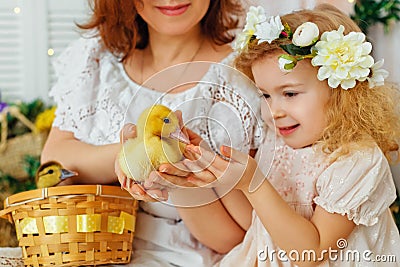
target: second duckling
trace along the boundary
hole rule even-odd
[[[57,184],[66,179],[70,177],[78,175],[76,174],[78,173],[63,168],[61,164],[59,162],[55,161],[49,161],[40,165],[35,175],[37,188],[45,188],[57,185]]]

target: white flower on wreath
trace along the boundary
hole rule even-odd
[[[237,35],[234,42],[233,43],[233,49],[237,51],[243,50],[245,48],[247,44],[250,40],[252,36],[253,35],[250,35],[245,32],[242,32],[238,34]]]
[[[274,16],[276,17],[271,17],[269,21],[262,22],[261,24],[256,25],[256,30],[255,35],[259,41],[258,40],[258,44],[265,42],[267,42],[271,44],[271,42],[279,38],[280,35],[284,29],[284,27],[279,16]]]
[[[256,25],[266,21],[267,19],[266,13],[263,7],[262,6],[254,7],[256,6],[251,6],[247,14],[246,19],[246,24],[243,31],[248,32],[252,35],[255,34],[256,30]]]
[[[369,83],[369,88],[372,88],[376,86],[380,86],[384,85],[384,80],[389,76],[389,72],[384,69],[381,69],[384,63],[384,61],[385,60],[381,59],[372,66],[371,69],[372,75],[369,77],[367,79]]]
[[[261,23],[266,21],[267,19],[266,13],[263,7],[260,6],[256,7],[255,6],[251,6],[247,14],[246,19],[246,24],[242,32],[238,34],[234,43],[233,48],[236,50],[242,50],[245,48],[252,37],[256,32],[256,26]]]
[[[331,88],[336,88],[340,85],[345,90],[352,88],[356,85],[356,80],[361,81],[365,81],[370,73],[370,69],[374,63],[374,59],[369,55],[372,49],[371,43],[365,41],[365,35],[360,32],[351,32],[347,35],[343,35],[344,30],[344,26],[341,25],[338,30],[323,33],[320,40],[314,46],[317,53],[311,62],[313,66],[320,66],[317,77],[320,80],[328,79],[328,83]]]
[[[292,39],[292,43],[297,46],[302,47],[304,47],[309,46],[313,44],[318,40],[319,36],[319,30],[318,26],[314,23],[310,22],[305,22],[296,29],[293,35]]]
[[[291,72],[296,65],[297,64],[297,60],[292,56],[287,54],[283,54],[278,58],[278,62],[280,70],[283,72]]]

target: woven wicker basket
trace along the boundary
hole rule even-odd
[[[47,132],[38,132],[35,125],[31,122],[19,111],[17,107],[13,106],[12,107],[8,107],[0,113],[1,134],[0,145],[0,154],[1,158],[0,163],[0,170],[4,173],[6,173],[17,179],[22,180],[28,177],[28,175],[24,169],[24,157],[27,155],[36,156],[40,155],[48,134]],[[7,140],[8,125],[7,124],[7,113],[9,113],[18,119],[22,123],[32,131],[30,132]]]
[[[0,211],[0,216],[6,218],[15,223],[16,231],[26,266],[47,266],[51,265],[62,266],[96,265],[109,264],[122,264],[129,263],[131,259],[136,213],[138,203],[125,191],[116,186],[86,185],[71,185],[33,190],[20,193],[8,197],[4,202],[5,210]]]

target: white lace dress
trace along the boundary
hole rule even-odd
[[[50,92],[57,105],[56,117],[53,125],[63,130],[73,132],[76,138],[89,144],[100,145],[119,142],[119,131],[126,122],[135,123],[142,110],[157,102],[182,111],[184,120],[189,128],[198,133],[216,150],[223,144],[230,145],[246,152],[253,148],[257,148],[263,135],[259,119],[259,95],[250,82],[227,65],[232,63],[235,54],[230,55],[219,64],[213,64],[203,77],[202,82],[183,92],[168,95],[138,85],[127,76],[122,64],[99,44],[99,38],[82,39],[73,43],[58,59],[55,64],[58,81]],[[135,251],[131,265],[142,266],[211,266],[220,256],[198,243],[191,235],[180,218],[175,208],[161,203],[140,203],[143,210],[138,216],[134,243]]]
[[[323,157],[317,155],[311,147],[300,149],[293,149],[285,145],[281,139],[275,140],[272,134],[268,133],[264,144],[260,146],[256,158],[263,172],[268,174],[267,178],[286,202],[299,214],[309,219],[313,216],[315,204],[330,212],[345,215],[357,225],[348,238],[337,243],[345,249],[336,253],[332,252],[332,260],[323,262],[320,266],[400,266],[400,241],[399,232],[395,224],[389,207],[396,197],[395,187],[388,163],[382,152],[378,147],[356,151],[347,157],[328,165]],[[273,241],[257,215],[254,211],[251,226],[247,232],[243,242],[228,253],[218,265],[224,267],[237,266],[239,261],[241,266],[296,266],[286,257],[278,256],[279,248]],[[270,165],[272,169],[268,172]]]

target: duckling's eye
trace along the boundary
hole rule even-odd
[[[55,172],[51,169],[46,173],[49,174],[53,174]]]
[[[169,118],[165,118],[163,119],[164,123],[170,123],[170,119]]]

